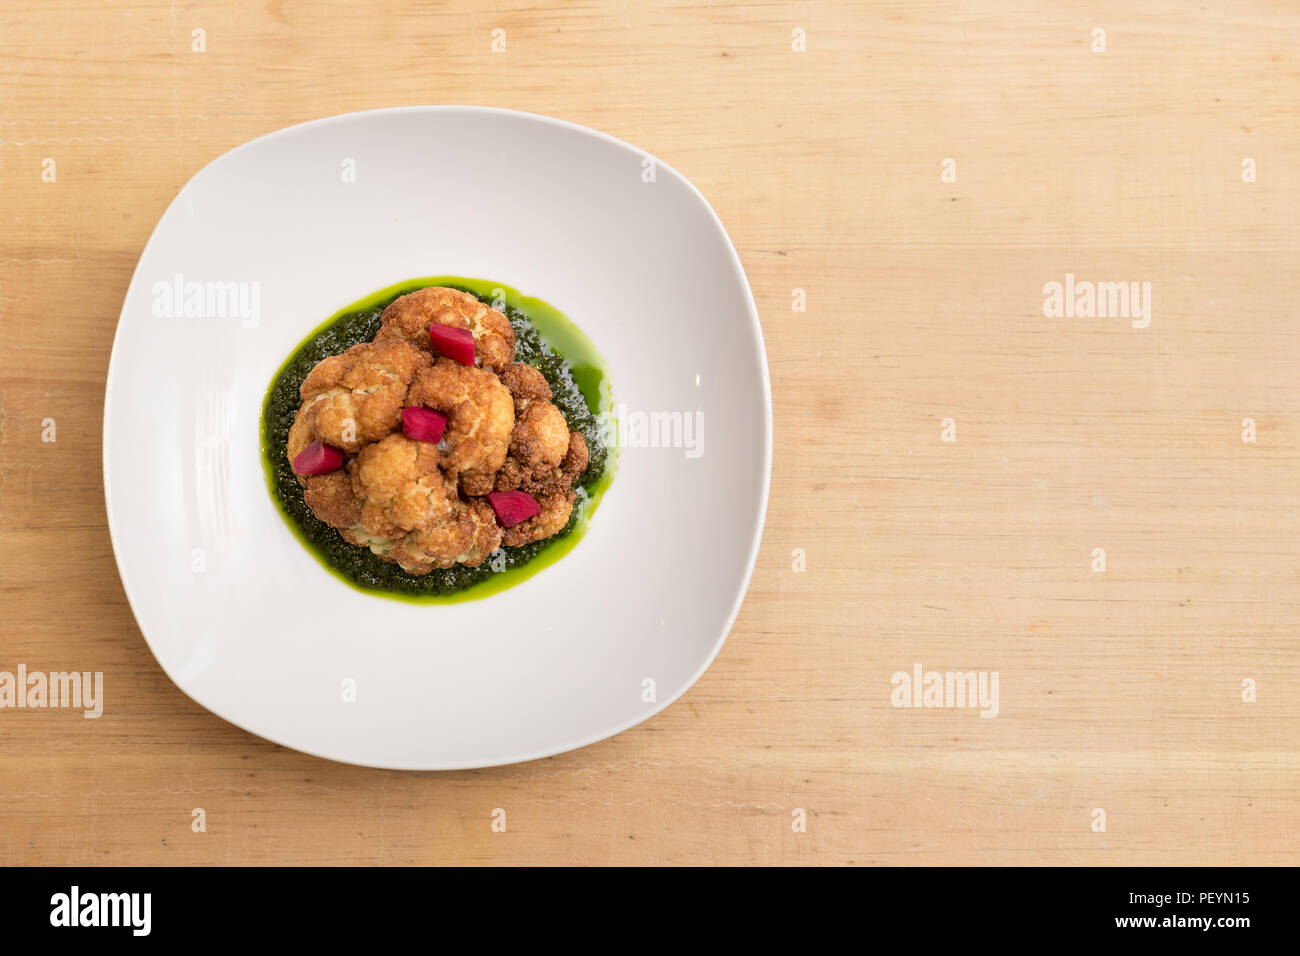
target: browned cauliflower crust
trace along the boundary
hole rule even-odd
[[[362,502],[360,509],[360,524],[368,534],[382,538],[395,538],[407,532],[445,520],[450,514],[456,497],[455,488],[438,466],[439,453],[436,445],[413,440],[400,433],[392,433],[379,442],[365,446],[350,466],[352,487]]]
[[[360,523],[362,514],[362,502],[355,492],[349,474],[344,469],[328,474],[305,477],[305,501],[316,516],[329,525],[341,529],[350,529]]]
[[[311,425],[308,420],[308,405],[304,404],[299,409],[288,433],[286,444],[286,455],[291,462],[316,439],[312,431]],[[298,475],[299,484],[306,486],[307,482],[304,476]]]
[[[515,420],[507,458],[496,477],[495,487],[497,491],[522,490],[536,497],[569,488],[586,467],[589,455],[584,439],[579,433],[570,431],[562,413],[551,401],[552,393],[541,373],[526,364],[514,364],[500,376],[514,400]],[[531,520],[539,521],[544,514]]]
[[[448,423],[440,446],[445,445],[441,463],[459,484],[460,490],[467,495],[483,495],[492,490],[494,475],[505,461],[514,424],[514,406],[509,392],[492,371],[467,366],[447,358],[441,358],[417,374],[410,388],[407,404],[424,406],[447,415]]]
[[[533,367],[522,363],[514,363],[500,373],[500,381],[506,386],[517,405],[526,407],[527,403],[533,400],[549,402],[552,397],[552,392],[543,375]]]
[[[560,466],[562,478],[567,485],[571,486],[586,472],[590,459],[590,452],[582,435],[575,431],[570,433],[569,447]]]
[[[482,498],[468,501],[457,501],[451,514],[446,520],[408,534],[395,543],[387,554],[410,574],[426,574],[435,568],[448,568],[457,563],[472,567],[478,567],[502,543],[502,531],[490,506]]]
[[[303,381],[299,391],[304,402],[300,416],[313,438],[348,453],[356,453],[363,445],[380,439],[400,427],[400,410],[406,403],[407,392],[415,373],[431,364],[430,356],[404,341],[361,342],[340,355],[328,357],[316,365]]]
[[[403,296],[392,302],[381,315],[382,326],[374,341],[405,340],[427,351],[431,350],[428,329],[434,323],[471,331],[475,341],[476,360],[481,367],[500,372],[514,361],[515,335],[507,317],[501,312],[486,305],[470,294],[446,287],[429,287]]]
[[[543,375],[529,365],[513,362],[515,336],[505,316],[456,289],[428,288],[396,299],[382,314],[383,325],[373,342],[364,342],[318,363],[301,383],[302,404],[289,431],[286,452],[291,461],[316,440],[344,452],[345,466],[329,474],[300,476],[306,504],[319,519],[338,530],[343,539],[419,575],[458,564],[476,568],[502,546],[515,547],[544,539],[565,528],[575,502],[574,482],[588,468],[588,449],[580,433],[570,431]],[[480,368],[430,354],[427,329],[432,321],[473,331]],[[542,511],[529,520],[504,530],[485,496],[492,491],[523,490],[536,498]],[[437,444],[412,439],[402,432],[401,410],[413,404],[445,414],[448,426]]]
[[[558,468],[568,450],[570,433],[564,416],[555,405],[549,402],[531,404],[516,421],[511,437],[510,452],[537,470],[549,470]]]
[[[535,495],[541,510],[539,514],[504,531],[502,541],[505,546],[511,547],[520,546],[547,538],[561,530],[569,520],[576,495],[570,488],[553,486],[548,491]]]

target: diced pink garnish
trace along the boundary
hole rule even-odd
[[[475,344],[471,330],[452,327],[433,322],[429,329],[431,347],[435,353],[446,356],[466,365],[475,365]]]
[[[536,500],[526,492],[517,491],[493,492],[487,495],[490,504],[503,527],[508,528],[527,520],[539,514],[541,509]]]
[[[446,416],[437,411],[418,406],[407,406],[402,409],[401,414],[403,432],[409,438],[419,441],[437,443],[442,437],[448,421]]]
[[[293,460],[293,471],[299,475],[318,475],[330,473],[339,469],[343,462],[343,455],[340,450],[317,441],[310,444]]]

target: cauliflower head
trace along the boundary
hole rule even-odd
[[[434,287],[402,296],[385,309],[375,341],[363,342],[318,363],[301,382],[302,403],[289,431],[286,452],[291,462],[315,441],[344,452],[344,465],[331,473],[298,476],[308,508],[352,545],[364,547],[416,576],[458,564],[477,568],[500,547],[516,547],[547,538],[565,528],[577,497],[572,485],[586,469],[590,455],[581,434],[570,430],[543,375],[530,365],[513,362],[515,337],[505,316],[464,292]],[[430,353],[427,329],[432,321],[472,331],[479,365],[468,365]],[[505,529],[486,496],[491,492],[521,490],[535,497],[541,513]],[[437,444],[412,438],[402,431],[402,409],[408,406],[424,407],[446,416],[447,424]]]

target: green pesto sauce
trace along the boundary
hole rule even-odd
[[[598,416],[613,414],[609,370],[589,339],[558,310],[501,283],[449,275],[411,280],[382,289],[339,311],[307,336],[277,372],[264,401],[261,428],[263,463],[269,490],[293,533],[328,570],[357,589],[387,597],[421,603],[450,603],[486,597],[518,583],[567,554],[579,541],[613,476],[617,456],[606,445]],[[583,435],[590,453],[589,467],[573,486],[579,494],[569,521],[559,534],[518,548],[501,548],[476,569],[458,565],[421,576],[411,575],[363,547],[350,545],[311,512],[286,454],[288,433],[300,405],[299,385],[317,362],[373,337],[379,328],[382,309],[399,296],[430,286],[446,286],[470,293],[488,305],[501,306],[516,334],[515,360],[535,367],[543,374],[554,393],[553,400],[571,427]]]

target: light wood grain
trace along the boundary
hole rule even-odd
[[[104,670],[110,705],[97,722],[68,711],[0,711],[0,863],[777,863],[1148,864],[1299,863],[1300,487],[1297,481],[1300,134],[1295,111],[1300,13],[1286,3],[919,4],[693,3],[560,4],[9,2],[0,16],[0,667]],[[388,773],[330,764],[259,741],[202,710],[172,685],[150,656],[123,597],[105,525],[100,462],[101,396],[116,317],[138,254],[172,195],[203,164],[251,137],[323,114],[409,103],[472,103],[548,113],[624,137],[682,170],[710,199],[735,240],[760,305],[772,375],[777,443],[767,532],[750,592],[722,655],[685,698],[646,724],[582,751],[516,767],[448,774]],[[890,707],[890,674],[923,666],[1000,671],[1000,715]],[[1042,285],[1065,277],[1152,282],[1154,321],[1044,318]],[[206,809],[207,833],[191,833],[192,808]],[[1093,28],[1106,29],[1107,52],[1090,52]],[[57,443],[40,441],[45,417],[57,420]],[[207,52],[190,52],[193,28],[206,30]],[[507,52],[489,51],[495,27],[506,29]],[[1089,569],[1096,547],[1107,549],[1107,573]],[[794,809],[808,811],[807,833],[791,832]],[[1242,158],[1256,160],[1258,181],[1242,182]],[[44,158],[57,160],[57,182],[41,182]],[[1257,702],[1241,701],[1242,679],[1257,681]],[[793,29],[807,31],[807,53],[791,51]],[[945,157],[956,159],[957,182],[940,181]],[[791,311],[794,288],[807,290],[807,312]],[[1245,417],[1257,421],[1257,442],[1240,440]],[[1092,832],[1092,809],[1106,810],[1107,832]],[[507,810],[507,832],[491,832],[496,807]],[[792,571],[794,548],[807,552],[807,572]],[[958,441],[939,440],[949,416]]]

